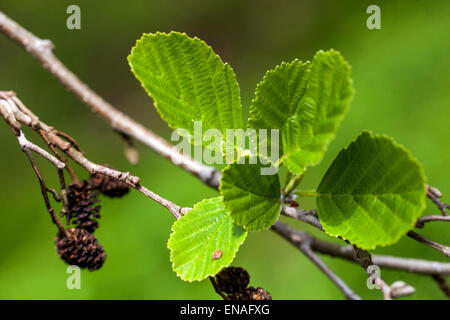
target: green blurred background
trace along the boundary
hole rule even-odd
[[[1,0],[0,9],[40,37],[52,39],[56,47],[55,54],[83,80],[113,104],[167,139],[171,132],[155,111],[151,101],[129,70],[126,58],[135,42],[143,33],[176,30],[204,39],[235,70],[241,89],[244,108],[248,110],[256,85],[268,69],[283,61],[311,59],[317,50],[335,48],[351,63],[356,94],[348,114],[322,163],[308,171],[304,180],[305,189],[315,189],[326,169],[341,148],[347,145],[364,129],[389,135],[408,148],[424,166],[429,183],[441,189],[449,201],[450,41],[450,1],[375,1],[381,8],[381,30],[368,30],[366,8],[374,1],[288,1],[284,0],[172,1],[131,1]],[[166,245],[173,219],[165,209],[134,191],[122,200],[101,199],[102,217],[97,235],[109,255],[101,270],[94,272],[82,271],[82,290],[66,290],[66,265],[57,257],[53,242],[56,231],[46,212],[34,174],[7,126],[0,123],[0,176],[2,180],[0,196],[0,299],[218,299],[208,281],[189,283],[181,281],[172,270]],[[0,90],[16,90],[20,97],[42,120],[75,137],[93,161],[109,163],[122,170],[132,170],[150,189],[183,206],[192,206],[201,199],[216,196],[216,192],[140,144],[140,164],[132,168],[123,157],[123,142],[105,123],[68,92],[22,49],[0,34]],[[251,273],[251,285],[267,288],[275,299],[342,299],[340,292],[308,259],[272,231],[250,233],[233,264],[245,267]],[[380,292],[367,289],[365,272],[358,266],[338,259],[322,257],[362,298],[380,298]],[[443,299],[443,295],[431,278],[382,269],[382,276],[388,283],[402,279],[417,289],[414,299]],[[394,246],[374,250],[379,253],[446,261],[442,255],[408,238],[404,238]],[[421,233],[441,242],[450,243],[450,234],[442,223],[429,224]],[[68,30],[66,9],[71,3],[81,6],[81,30]],[[39,163],[49,184],[57,186],[56,171],[40,158]],[[300,223],[289,222],[322,238],[329,238]],[[436,209],[428,202],[427,214],[436,213]],[[34,132],[28,132],[29,137],[42,145]],[[306,208],[315,206],[311,200],[302,204]],[[78,170],[82,177],[87,176],[83,170]]]

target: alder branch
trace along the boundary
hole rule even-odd
[[[169,210],[176,219],[189,210],[188,208],[183,208],[162,197],[140,184],[140,179],[129,172],[123,172],[94,163],[84,156],[85,155],[76,149],[73,144],[61,139],[61,132],[57,133],[54,128],[49,126],[43,122],[36,116],[17,98],[13,92],[0,92],[1,112],[5,121],[18,135],[18,139],[22,150],[30,150],[35,151],[54,164],[59,169],[63,169],[65,164],[41,148],[26,140],[20,128],[20,123],[26,125],[45,136],[46,140],[52,145],[57,147],[69,157],[87,170],[91,174],[97,173],[106,175],[121,181],[127,184],[146,196],[152,199]],[[65,184],[61,175],[60,180],[62,190],[65,190]]]
[[[25,153],[39,182],[41,191],[46,208],[52,219],[53,223],[55,223],[61,232],[68,236],[67,232],[56,215],[48,197],[49,191],[57,201],[61,199],[55,190],[48,188],[37,166],[31,151],[35,152],[53,164],[57,169],[59,174],[65,165],[43,149],[27,140],[21,129],[21,125],[17,121],[14,115],[14,103],[11,103],[12,92],[0,92],[0,112],[5,121],[9,124],[13,132],[17,137],[21,151]]]
[[[112,128],[127,136],[139,141],[167,159],[171,159],[176,165],[195,176],[204,183],[216,189],[220,186],[221,173],[214,168],[200,163],[181,153],[172,145],[142,125],[116,109],[93,91],[59,61],[52,52],[53,46],[49,40],[43,40],[38,38],[1,12],[0,13],[0,30],[30,53],[46,69],[70,91],[74,93],[78,98],[89,106],[91,110],[107,120]],[[188,208],[182,208],[166,200],[159,199],[147,189],[136,183],[131,182],[127,173],[110,172],[105,168],[92,163],[76,150],[70,147],[67,151],[58,146],[71,158],[83,166],[90,172],[97,172],[121,179],[125,179],[126,183],[162,204],[177,218],[189,210]],[[384,264],[389,268],[427,274],[449,274],[450,264],[431,262],[425,260],[378,256],[379,260],[374,259],[378,265]],[[312,241],[311,247],[314,251],[352,260],[347,257],[348,250],[327,242]],[[301,217],[308,221],[313,222],[312,217],[302,213]],[[293,213],[288,207],[283,207],[283,214]],[[290,241],[289,234],[281,233],[284,238]],[[289,227],[277,221],[277,226]]]
[[[348,300],[361,300],[361,298],[339,277],[322,261],[312,249],[313,237],[309,234],[305,232],[290,232],[286,225],[283,224],[278,220],[271,228],[279,234],[284,237],[285,237],[305,255],[309,259],[333,282],[344,295]]]
[[[14,93],[10,91],[7,92],[2,92],[0,96],[1,99],[0,102],[3,106],[4,109],[0,112],[5,120],[10,126],[13,132],[16,136],[18,140],[20,147],[22,151],[29,150],[35,152],[52,163],[57,169],[63,169],[66,165],[60,161],[55,157],[40,147],[28,141],[21,129],[20,125],[17,121],[15,117],[16,107],[11,98],[13,97]]]
[[[316,252],[334,257],[341,258],[359,264],[359,260],[355,255],[353,247],[350,244],[345,246],[322,240],[315,237],[304,231],[297,230],[279,221],[277,221],[272,227],[276,232],[292,244],[296,246],[298,245],[298,239],[309,238],[312,250]],[[398,257],[374,254],[372,257],[373,264],[377,265],[383,268],[402,271],[425,275],[441,275],[446,276],[450,275],[450,263],[438,262],[412,258],[402,258]]]
[[[282,206],[281,214],[309,224],[322,231],[324,231],[323,227],[320,222],[316,210],[305,210],[297,208]],[[436,242],[432,240],[428,239],[421,235],[413,231],[409,231],[406,235],[411,238],[420,243],[428,246],[440,252],[446,256],[450,258],[450,247]],[[416,222],[416,227],[422,228],[426,222],[439,221],[450,221],[449,216],[435,216],[426,216],[419,218]]]
[[[73,73],[54,55],[52,51],[54,47],[50,40],[44,40],[40,39],[11,19],[0,11],[0,31],[24,48],[29,53],[51,74],[65,86],[69,91],[73,93],[83,102],[88,105],[93,112],[98,114],[108,122],[112,128],[122,133],[139,141],[164,157],[171,160],[186,171],[194,175],[203,182],[215,188],[219,188],[220,173],[213,168],[202,164],[184,155],[172,145],[141,124],[119,111],[97,94],[84,83]]]

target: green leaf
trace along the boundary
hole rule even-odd
[[[225,129],[235,129],[243,127],[239,87],[234,72],[228,64],[224,64],[221,60],[206,43],[197,38],[191,38],[183,33],[172,32],[168,33],[144,34],[133,49],[128,58],[132,71],[145,89],[155,102],[155,106],[163,119],[174,129],[182,128],[187,130],[191,136],[182,133],[180,134],[191,138],[194,133],[194,121],[202,121],[202,133],[209,129],[219,129],[225,138]],[[205,140],[204,147],[210,142]]]
[[[221,181],[220,190],[225,206],[230,212],[233,219],[236,223],[243,226],[249,231],[255,231],[269,228],[278,219],[281,209],[281,194],[278,174],[270,175],[261,175],[261,169],[267,166],[260,164],[249,164],[250,158],[245,157],[246,164],[233,163],[224,169]]]
[[[255,98],[250,108],[249,127],[257,129],[276,129],[280,130],[281,143],[280,147],[281,160],[291,171],[298,174],[303,172],[309,166],[319,163],[328,145],[334,138],[340,123],[347,111],[353,92],[352,83],[350,75],[350,67],[339,52],[333,50],[317,52],[312,62],[303,63],[297,60],[290,63],[283,63],[267,73],[261,83],[257,86]],[[269,138],[268,145],[277,143]]]
[[[230,264],[233,260],[239,247],[245,239],[247,233],[244,228],[233,223],[229,213],[224,207],[221,197],[204,200],[196,204],[194,208],[174,223],[172,229],[173,231],[168,242],[168,246],[171,251],[170,257],[172,262],[173,269],[181,279],[188,281],[201,280],[214,275],[219,272],[222,268]],[[222,251],[220,258],[213,259],[213,254],[218,250]]]
[[[394,143],[392,139],[385,136],[376,136],[364,131],[348,148],[342,150],[338,155],[323,178],[317,190],[319,195],[316,200],[319,218],[326,232],[332,235],[340,236],[362,249],[372,249],[378,246],[386,246],[396,242],[414,226],[416,220],[421,214],[425,206],[425,199],[426,193],[424,176],[421,166],[404,147]]]

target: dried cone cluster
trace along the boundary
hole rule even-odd
[[[98,242],[97,238],[86,230],[77,228],[67,229],[68,237],[64,234],[60,232],[55,239],[56,246],[59,257],[70,265],[76,265],[82,268],[87,268],[91,271],[99,269],[103,264],[106,258],[106,254],[102,246]]]
[[[225,294],[229,299],[234,300],[272,300],[270,293],[262,288],[247,287],[250,281],[250,277],[248,273],[245,269],[238,267],[229,267],[224,269],[216,275],[216,281],[218,289]]]
[[[68,225],[72,224],[77,227],[67,230],[68,235],[61,232],[57,235],[55,242],[58,253],[61,259],[71,265],[76,265],[82,268],[87,268],[92,271],[100,268],[103,264],[106,258],[106,254],[103,248],[92,233],[99,227],[97,219],[101,218],[99,212],[101,208],[98,204],[98,194],[97,190],[106,195],[112,197],[121,197],[129,192],[129,186],[122,182],[101,174],[91,174],[89,181],[74,182],[70,185],[67,193],[68,207],[68,211],[66,215]]]
[[[130,189],[126,183],[105,175],[96,173],[97,174],[91,174],[89,181],[92,186],[103,194],[112,197],[121,197],[128,193]],[[112,169],[112,167],[105,165],[107,167]]]
[[[79,182],[75,182],[70,185],[67,196],[68,198],[68,207],[69,211],[67,214],[67,224],[73,223],[78,228],[83,229],[91,233],[93,233],[98,227],[98,222],[96,219],[100,218],[99,212],[101,207],[97,205],[98,201],[98,194],[92,186],[86,181]]]

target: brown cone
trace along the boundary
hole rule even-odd
[[[248,273],[245,269],[238,267],[227,267],[220,272],[216,276],[218,286],[221,291],[230,294],[237,292],[243,292],[247,287],[249,283],[250,277]]]
[[[229,296],[232,300],[272,300],[272,298],[269,292],[260,287],[256,288],[255,288],[251,286],[248,288],[244,290],[246,291],[242,292],[237,292]]]
[[[55,239],[56,248],[60,258],[70,265],[76,265],[82,268],[87,268],[91,271],[99,269],[103,264],[106,258],[106,254],[102,246],[98,242],[97,238],[93,235],[85,230],[76,228],[67,229],[70,238],[65,237],[60,231]]]
[[[108,176],[101,174],[97,173],[95,174],[91,174],[89,181],[92,186],[103,194],[110,197],[121,197],[128,193],[130,189],[128,185],[123,182]],[[107,167],[113,169],[111,166],[105,165]]]
[[[67,215],[68,224],[73,223],[78,228],[83,229],[91,233],[93,233],[98,227],[98,223],[97,219],[101,217],[99,213],[101,207],[97,205],[98,201],[98,194],[90,184],[86,181],[72,183],[70,186],[67,194],[68,200],[68,207],[69,211]]]

